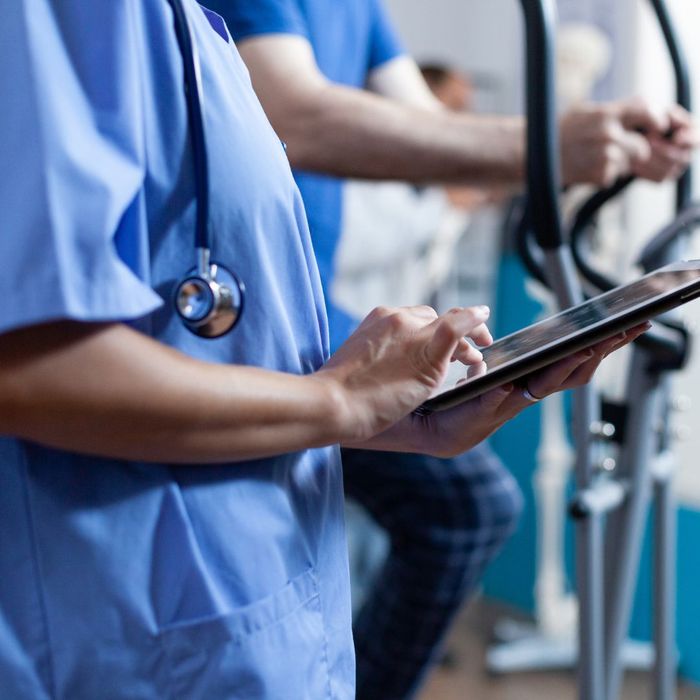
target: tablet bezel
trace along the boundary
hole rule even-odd
[[[529,374],[573,353],[586,348],[613,335],[627,330],[658,315],[689,301],[700,294],[700,277],[668,290],[660,295],[639,303],[583,328],[578,329],[539,348],[531,351],[465,383],[439,393],[422,404],[417,411],[424,414],[445,410],[476,397],[500,385],[525,378]],[[644,279],[666,272],[680,272],[684,270],[695,270],[700,272],[700,260],[691,260],[670,264],[584,302],[586,304],[609,295],[615,294]],[[525,330],[535,328],[571,310],[566,309],[556,314],[501,338],[497,342],[508,339]]]

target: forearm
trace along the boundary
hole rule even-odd
[[[67,450],[110,457],[151,461],[216,463],[258,458],[336,442],[339,438],[338,405],[330,387],[314,377],[303,377],[249,367],[218,365],[197,361],[121,325],[91,326],[61,323],[34,328],[0,337],[0,432]]]
[[[436,101],[417,97],[402,101],[398,89],[386,89],[390,98],[330,82],[318,70],[311,45],[302,37],[272,35],[246,39],[238,47],[250,71],[254,87],[273,126],[287,145],[289,158],[294,167],[346,177],[405,180],[420,183],[520,183],[523,177],[524,155],[524,124],[522,118],[490,117],[451,113],[436,106]],[[379,80],[391,71],[377,71],[374,77]]]
[[[293,166],[302,169],[364,179],[398,179],[418,183],[515,184],[523,180],[524,146],[523,121],[519,118],[488,118],[472,115],[430,111],[398,103],[365,91],[328,84],[317,92],[311,100],[297,106],[297,112],[275,125],[288,146],[288,155]]]

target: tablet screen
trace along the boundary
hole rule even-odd
[[[623,317],[664,298],[677,293],[687,287],[694,287],[700,277],[700,270],[697,261],[682,263],[672,265],[645,276],[635,281],[600,295],[496,341],[490,346],[482,349],[484,362],[473,367],[453,367],[445,383],[436,395],[440,395],[458,386],[464,385],[486,373],[513,365],[554,346],[564,343],[583,331],[588,331],[604,325],[612,319]]]

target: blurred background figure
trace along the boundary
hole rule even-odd
[[[351,180],[345,184],[342,233],[335,260],[336,275],[331,288],[332,302],[352,317],[360,318],[377,305],[426,304],[441,308],[470,303],[471,299],[490,304],[498,244],[498,227],[491,227],[487,234],[482,226],[471,227],[476,213],[487,205],[496,203],[504,196],[500,190],[468,186],[434,187],[418,187],[406,182]],[[440,63],[420,64],[421,73],[432,92],[449,111],[462,112],[473,110],[477,88],[467,73]],[[456,255],[457,247],[465,234],[470,234],[469,256]],[[460,267],[462,290],[458,290],[456,260],[470,260],[467,268]]]
[[[467,75],[459,70],[443,64],[433,63],[425,63],[420,65],[420,70],[426,82],[433,93],[447,108],[455,112],[472,110],[474,106],[474,98],[475,86]]]

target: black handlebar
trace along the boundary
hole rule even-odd
[[[616,284],[605,276],[594,269],[589,263],[583,251],[583,247],[585,236],[596,214],[607,202],[616,197],[629,186],[634,179],[633,177],[626,177],[618,180],[613,186],[599,191],[589,198],[579,209],[575,216],[571,227],[569,236],[572,253],[577,269],[586,280],[600,291],[607,291],[614,288]]]
[[[590,223],[604,204],[624,191],[636,178],[630,177],[621,179],[612,186],[596,193],[581,207],[575,218],[570,234],[573,256],[580,272],[585,279],[602,291],[616,287],[616,282],[599,273],[589,265],[582,251],[582,244],[585,233]],[[676,102],[690,112],[691,106],[691,91],[688,66],[674,27],[664,0],[649,0],[661,29],[672,63],[676,87]],[[692,224],[698,224],[697,211],[693,210],[686,216],[681,216],[660,232],[645,246],[639,261],[645,271],[651,271],[665,262],[664,255],[677,238],[690,228]],[[690,167],[677,183],[676,202],[676,211],[679,215],[690,206],[692,190],[692,176]]]
[[[676,102],[687,110],[691,112],[692,104],[691,87],[687,60],[683,52],[674,26],[664,0],[650,0],[653,9],[658,21],[671,59],[676,86]],[[681,211],[690,203],[692,195],[692,175],[689,168],[678,182],[676,202],[677,212]]]
[[[700,205],[697,204],[689,206],[667,226],[657,233],[654,237],[644,248],[639,258],[640,263],[646,271],[650,271],[658,267],[659,258],[663,251],[680,236],[696,227],[700,224]]]
[[[575,216],[569,235],[573,256],[581,275],[596,288],[604,291],[616,287],[616,282],[597,271],[589,264],[583,252],[583,243],[586,231],[598,212],[606,203],[620,194],[634,181],[635,177],[624,177],[610,187],[600,190],[584,203]],[[692,185],[692,175],[689,168],[678,182],[676,194],[676,212],[686,214],[661,231],[646,245],[639,261],[645,271],[649,271],[664,263],[666,251],[685,231],[698,222],[697,210],[691,207],[689,212],[684,212],[690,205]],[[670,56],[676,85],[676,102],[687,110],[691,108],[691,92],[688,65],[664,0],[650,0]],[[535,260],[529,242],[521,241],[518,247],[523,252],[530,251],[526,264],[531,271]],[[537,94],[535,77],[528,72],[528,92],[532,86]],[[537,185],[528,178],[530,186]],[[544,60],[544,56],[535,56],[539,60]],[[536,99],[544,99],[541,92]],[[527,235],[527,231],[523,230],[521,235]],[[549,100],[554,100],[550,92]],[[560,228],[556,236],[561,236]],[[539,65],[538,70],[545,70]],[[532,39],[537,38],[533,32]],[[535,161],[539,160],[534,153]],[[546,40],[551,41],[551,35]]]
[[[530,222],[539,246],[546,250],[556,249],[563,245],[564,240],[559,203],[560,180],[559,165],[559,146],[554,74],[555,66],[555,45],[554,41],[556,12],[554,0],[522,0],[526,33],[527,135],[526,177],[529,202]]]
[[[522,0],[525,19],[527,47],[527,181],[528,203],[519,226],[517,246],[526,267],[538,279],[545,281],[545,275],[529,235],[533,232],[541,251],[556,250],[565,244],[559,204],[560,178],[558,159],[559,148],[554,87],[554,39],[555,11],[554,0]],[[574,260],[583,276],[601,290],[611,289],[616,284],[590,267],[581,252],[580,244],[585,230],[601,207],[608,201],[622,192],[635,178],[628,177],[621,179],[612,186],[597,193],[585,203],[576,216],[571,233]],[[672,61],[676,83],[676,100],[690,112],[691,98],[687,65],[666,7],[663,0],[650,0],[663,34]],[[649,264],[661,260],[669,245],[693,224],[700,222],[700,207],[692,207],[650,242],[643,251],[642,260]],[[642,340],[655,354],[672,353],[673,360],[664,359],[664,367],[670,369],[681,365],[687,355],[688,337],[665,323],[660,332],[673,332],[673,342],[650,333]],[[679,180],[676,201],[678,214],[689,205],[691,193],[691,175],[689,171]]]

